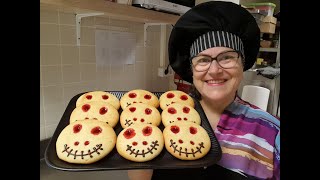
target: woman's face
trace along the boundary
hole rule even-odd
[[[226,100],[234,97],[240,83],[243,77],[243,67],[241,57],[240,57],[237,64],[232,68],[228,69],[224,69],[219,66],[216,61],[212,61],[210,68],[206,71],[201,72],[195,71],[193,65],[192,67],[193,77],[193,81],[194,85],[199,92],[203,98],[207,98],[211,100],[220,101]],[[215,47],[213,48],[207,49],[198,54],[214,57],[223,52],[233,50],[225,47]]]

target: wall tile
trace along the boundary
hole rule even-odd
[[[63,88],[60,84],[59,86],[51,86],[43,87],[43,99],[44,107],[46,108],[47,105],[52,104],[58,104],[62,102],[63,98]]]
[[[76,14],[70,13],[59,12],[59,16],[60,24],[69,25],[76,25]]]
[[[95,81],[96,79],[96,65],[94,64],[81,64],[80,67],[80,73],[81,81]]]
[[[82,18],[81,22],[81,26],[93,26],[94,24],[94,20],[95,16],[92,16],[88,17]]]
[[[95,45],[95,29],[91,27],[81,27],[81,33],[80,31],[81,37],[81,45]]]
[[[61,100],[61,103],[53,104],[47,104],[44,110],[45,124],[47,126],[55,124],[58,124],[61,119],[66,108]]]
[[[46,137],[45,126],[40,126],[40,141],[46,139]]]
[[[96,62],[95,57],[95,47],[93,46],[81,46],[80,49],[80,63],[94,63]]]
[[[40,67],[42,77],[44,86],[53,85],[61,84],[62,82],[62,71],[61,66],[43,66],[45,67]]]
[[[77,95],[81,93],[84,93],[83,88],[83,87],[82,83],[71,83],[73,84],[68,84],[64,85],[63,89],[64,93],[64,97],[63,99],[65,106],[66,108],[67,106],[71,100],[73,98]]]
[[[50,23],[54,23],[57,24],[58,22],[58,12],[56,11],[48,11],[40,10],[40,22]]]
[[[141,46],[137,46],[135,50],[136,50],[136,54],[135,59],[136,57],[136,62],[144,62],[145,60],[145,48]]]
[[[41,60],[41,64],[39,65],[60,65],[61,63],[61,59],[60,46],[58,45],[41,45],[40,48]]]
[[[55,131],[58,124],[55,124],[47,126],[45,128],[46,135],[46,138],[51,138]]]
[[[55,44],[55,45],[60,43],[59,36],[59,26],[55,24],[40,24],[40,45],[43,44]]]
[[[79,59],[79,47],[74,45],[72,46],[66,45],[62,45],[61,48],[62,64],[65,65],[70,65],[79,64],[80,60]]]
[[[95,25],[99,25],[97,26],[101,25],[105,26],[109,25],[109,18],[99,17],[95,17]]]
[[[74,26],[66,25],[62,25],[60,26],[61,40],[61,44],[74,45],[76,45],[76,27]]]
[[[64,65],[62,66],[63,80],[64,83],[69,83],[80,82],[80,65],[76,64],[72,65]]]

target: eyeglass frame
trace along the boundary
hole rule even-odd
[[[193,67],[195,71],[200,72],[204,72],[209,70],[213,61],[215,60],[220,68],[225,69],[230,69],[234,67],[226,68],[222,67],[217,60],[217,57],[221,54],[229,52],[236,52],[238,55],[237,60],[238,62],[240,57],[243,58],[243,56],[241,52],[236,50],[227,50],[229,51],[225,51],[220,53],[216,56],[214,58],[208,55],[198,55],[200,54],[190,57],[189,61],[191,66]],[[199,56],[205,56],[210,58],[211,59],[210,66],[209,64],[208,69],[201,71],[199,71],[194,68],[195,66],[194,64],[193,66],[192,59]]]

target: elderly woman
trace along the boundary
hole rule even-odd
[[[222,157],[214,166],[199,168],[178,169],[134,170],[128,172],[129,179],[164,179],[168,178],[199,179],[280,179],[280,123],[279,119],[249,103],[242,100],[236,95],[243,76],[243,72],[252,67],[259,51],[260,31],[254,18],[247,10],[236,4],[229,2],[212,1],[197,5],[187,12],[178,20],[171,33],[168,45],[170,66],[185,80],[195,85],[193,95],[200,103],[220,144],[222,151]]]

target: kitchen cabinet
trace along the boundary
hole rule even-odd
[[[104,13],[100,16],[103,16],[115,18],[120,20],[124,20],[136,22],[149,23],[156,23],[175,24],[180,16],[178,15],[170,14],[141,8],[117,3],[104,0],[40,0],[40,9],[51,9],[58,10],[63,12],[79,14],[90,13]]]

